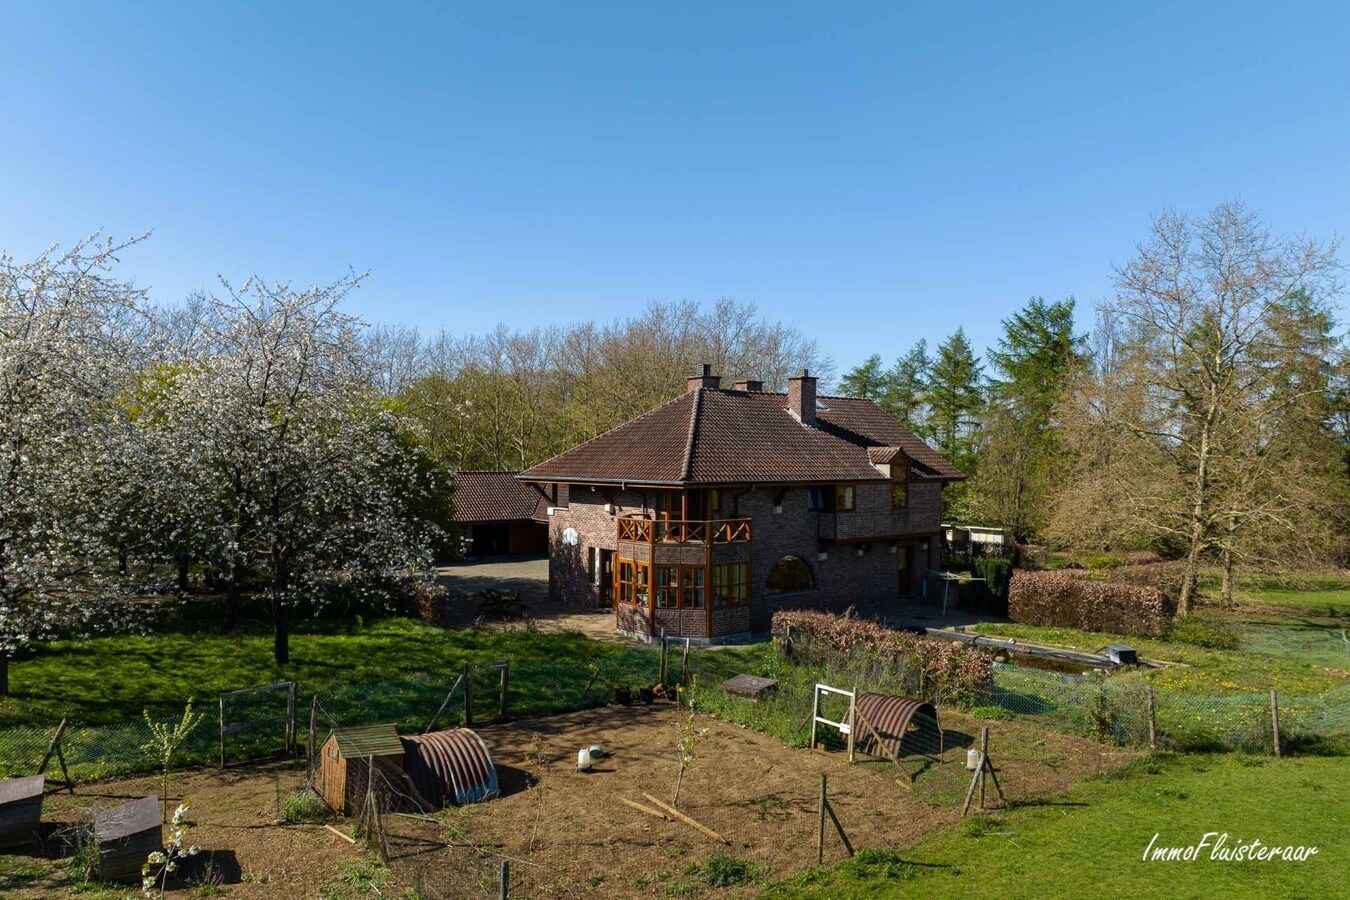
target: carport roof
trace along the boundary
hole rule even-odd
[[[546,522],[545,510],[547,499],[538,488],[517,480],[515,471],[462,471],[455,474],[454,507],[452,521],[459,523],[515,521],[533,519]]]

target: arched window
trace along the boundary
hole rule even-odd
[[[782,558],[771,569],[766,583],[765,592],[767,596],[786,594],[814,590],[815,586],[814,576],[806,562],[798,556],[789,555]]]

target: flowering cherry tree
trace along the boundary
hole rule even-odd
[[[128,245],[93,238],[64,251],[52,248],[29,262],[0,254],[0,696],[7,694],[9,657],[30,643],[91,625],[112,626],[128,607],[110,604],[115,595],[106,564],[116,554],[107,544],[110,508],[96,501],[101,489],[120,476],[115,463],[126,426],[112,402],[126,373],[130,341],[141,319],[142,292],[112,277],[118,253]]]
[[[166,427],[181,455],[193,456],[195,466],[212,473],[215,539],[228,574],[231,608],[237,615],[240,581],[247,568],[262,567],[269,573],[275,661],[281,666],[289,660],[289,621],[299,602],[318,603],[336,587],[346,592],[369,590],[394,577],[420,577],[429,565],[429,528],[414,512],[427,481],[415,442],[406,439],[410,424],[391,410],[374,391],[365,364],[360,322],[339,310],[344,297],[362,281],[355,273],[330,285],[301,290],[252,278],[237,289],[225,281],[223,295],[210,298],[202,354],[178,373]]]

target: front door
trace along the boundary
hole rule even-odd
[[[602,606],[614,607],[614,551],[607,549],[599,549],[598,585],[600,590],[600,602]]]

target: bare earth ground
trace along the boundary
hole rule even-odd
[[[866,758],[851,767],[843,755],[792,749],[761,733],[702,717],[711,732],[683,786],[680,809],[731,840],[725,847],[680,822],[661,821],[621,805],[619,796],[643,802],[642,791],[669,802],[675,775],[674,724],[684,710],[671,702],[651,706],[613,707],[479,728],[498,766],[504,796],[489,803],[441,812],[439,823],[389,816],[391,875],[379,894],[393,898],[409,888],[431,898],[496,897],[500,854],[513,857],[511,896],[537,898],[702,896],[745,897],[758,888],[710,889],[685,869],[718,851],[757,862],[775,879],[810,866],[815,862],[816,808],[820,772],[828,773],[831,802],[855,846],[903,848],[958,819],[968,780],[962,762],[979,724],[951,712],[944,717],[948,751],[919,774],[912,793],[899,786],[892,762]],[[290,765],[174,773],[170,793],[192,797],[193,840],[215,861],[225,897],[347,897],[341,875],[366,852],[317,825],[280,825],[277,800],[303,782],[303,769]],[[1011,798],[1025,802],[1048,796],[1130,757],[1090,742],[1036,731],[1018,723],[994,722],[989,753]],[[88,819],[93,810],[157,792],[156,778],[139,778],[81,786],[75,796],[49,795],[43,820],[59,824]],[[576,750],[598,742],[611,752],[589,775],[575,772]],[[13,896],[47,896],[61,892],[56,874]],[[845,851],[831,832],[825,859],[838,860]],[[530,739],[540,735],[543,765],[535,764]],[[529,785],[536,772],[543,789]],[[352,822],[333,820],[345,832]],[[912,771],[923,761],[906,760]]]

